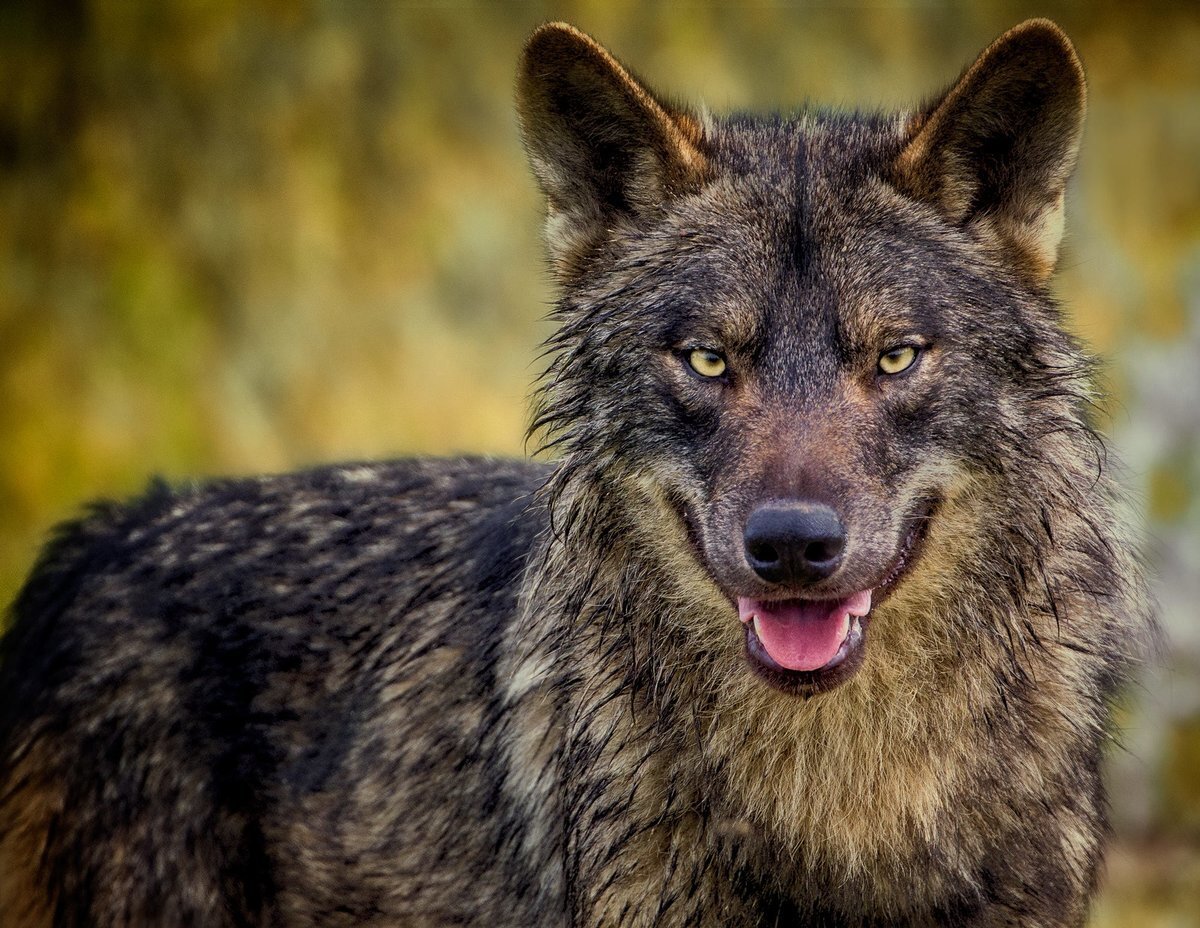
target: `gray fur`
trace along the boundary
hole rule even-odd
[[[1058,244],[1046,225],[1074,159],[1083,102],[1079,61],[1057,27],[1034,20],[1001,37],[947,94],[913,113],[887,116],[806,111],[793,118],[706,120],[658,99],[593,41],[564,25],[539,29],[523,57],[517,99],[536,175],[550,202],[551,255],[563,289],[533,430],[558,456],[552,465],[470,459],[347,465],[292,475],[153,489],[132,504],[104,504],[58,533],[17,599],[0,658],[0,921],[6,926],[772,926],[1082,926],[1097,880],[1107,829],[1100,765],[1114,700],[1154,631],[1138,562],[1091,418],[1090,363],[1043,286]],[[773,594],[747,567],[741,541],[748,514],[767,500],[828,501],[848,527],[846,558],[834,575],[788,595],[833,599],[867,586],[877,592],[861,663],[841,674],[768,679],[752,670],[734,599]],[[879,353],[918,335],[923,349],[909,373],[881,376]],[[686,361],[693,348],[717,349],[729,367],[718,379],[698,377]]]

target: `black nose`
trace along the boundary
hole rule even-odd
[[[846,539],[845,529],[837,514],[828,506],[816,503],[773,503],[761,506],[752,513],[747,523],[744,538],[747,561],[756,574],[768,582],[782,584],[795,584],[815,582],[831,575],[840,563]]]

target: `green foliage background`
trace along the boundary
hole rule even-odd
[[[1089,69],[1091,104],[1083,158],[1069,203],[1069,234],[1059,287],[1081,335],[1110,359],[1110,433],[1147,514],[1172,650],[1124,722],[1132,754],[1114,763],[1115,817],[1121,841],[1096,925],[1200,925],[1200,499],[1200,17],[1194,4],[944,2],[779,4],[246,2],[68,0],[0,6],[0,600],[10,600],[48,529],[90,497],[130,495],[154,473],[174,478],[287,469],[324,460],[463,450],[521,454],[526,397],[552,291],[541,264],[540,205],[521,156],[510,101],[514,62],[524,37],[541,20],[567,18],[594,34],[659,86],[721,110],[789,108],[804,99],[862,107],[906,106],[948,82],[992,37],[1028,15],[1053,15],[1075,39]]]

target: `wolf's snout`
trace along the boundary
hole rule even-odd
[[[744,536],[746,558],[749,565],[759,577],[771,583],[782,584],[799,584],[816,582],[831,575],[840,564],[846,540],[845,528],[835,511],[823,504],[798,502],[790,504],[772,504],[758,507],[751,515],[747,523]]]

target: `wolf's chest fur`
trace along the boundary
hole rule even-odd
[[[1107,828],[1099,767],[1112,701],[1153,626],[1132,542],[1096,455],[1087,360],[1047,293],[1084,112],[1083,70],[1056,26],[1032,20],[995,41],[946,93],[915,113],[872,115],[807,111],[792,118],[715,120],[663,102],[589,37],[559,24],[535,32],[519,67],[518,102],[526,146],[547,202],[550,255],[562,292],[532,430],[558,456],[552,465],[470,459],[357,465],[152,492],[127,506],[105,505],[58,534],[18,598],[0,662],[0,923],[28,928],[98,925],[1079,926],[1094,891]]]

